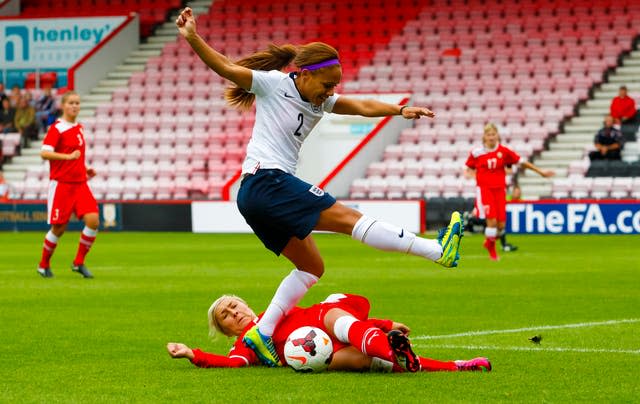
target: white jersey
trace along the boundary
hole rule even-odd
[[[259,169],[279,169],[291,174],[295,174],[300,149],[303,142],[322,117],[325,112],[331,112],[339,95],[335,94],[325,100],[321,106],[316,106],[304,100],[294,84],[294,75],[275,71],[253,71],[252,86],[250,92],[256,94],[256,117],[251,139],[248,144],[245,159],[242,166],[242,173],[254,173]]]

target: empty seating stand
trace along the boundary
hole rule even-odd
[[[140,16],[140,25],[141,37],[145,38],[152,34],[154,27],[166,19],[170,10],[182,7],[182,0],[88,0],[21,0],[21,17],[36,18],[69,17],[111,15],[127,15],[132,12],[137,12]]]

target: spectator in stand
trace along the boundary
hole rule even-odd
[[[6,133],[15,132],[14,121],[16,109],[11,106],[9,98],[5,97],[6,98],[2,98],[0,106],[0,133]]]
[[[628,96],[627,87],[622,85],[619,89],[619,94],[611,100],[610,113],[613,118],[616,125],[619,125],[634,120],[637,112],[634,99]]]
[[[14,85],[11,90],[10,94],[8,96],[10,100],[11,104],[14,108],[17,108],[19,102],[22,97],[22,94],[19,86],[18,85]]]
[[[0,101],[1,101],[8,97],[6,93],[5,87],[3,83],[1,81],[0,83]]]
[[[39,126],[41,128],[46,132],[49,125],[55,121],[57,109],[55,99],[52,94],[52,91],[50,87],[44,89],[43,94],[37,99],[35,103],[36,115],[36,119]]]
[[[634,99],[628,96],[628,94],[626,86],[620,86],[618,96],[613,98],[610,108],[610,113],[614,120],[616,127],[621,130],[623,136],[628,140],[635,140],[635,134],[638,129],[637,111]]]
[[[27,97],[21,97],[16,110],[14,120],[14,126],[17,131],[21,133],[21,143],[23,147],[28,146],[31,140],[37,139],[38,135],[38,127],[36,121],[36,112],[33,106],[29,105]]]
[[[594,139],[594,143],[596,150],[589,153],[589,157],[591,161],[596,160],[621,160],[621,151],[623,147],[624,141],[621,131],[614,126],[614,118],[610,115],[606,115],[604,122],[604,127],[599,130]]]
[[[0,171],[0,203],[9,201],[9,190],[10,192],[9,186],[6,181],[3,175],[3,171]],[[0,157],[1,159],[1,155],[0,153]]]

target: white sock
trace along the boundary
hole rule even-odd
[[[360,241],[375,248],[386,251],[395,251],[423,257],[434,261],[438,259],[442,256],[442,248],[436,240],[427,239],[418,237],[413,233],[401,228],[385,222],[376,220],[363,215],[354,226],[352,234],[352,238]]]
[[[54,244],[57,244],[59,237],[58,237],[50,230],[49,230],[46,235],[45,238],[49,241]]]
[[[358,321],[355,317],[349,316],[348,315],[340,317],[335,321],[333,330],[334,334],[339,341],[349,344],[349,337],[348,337],[350,326],[351,328],[352,324]]]
[[[497,235],[497,228],[493,227],[486,227],[485,230],[485,235],[487,238],[491,238],[495,239]]]
[[[98,232],[98,229],[91,229],[90,227],[86,226],[83,227],[82,233],[86,235],[88,237],[96,237]]]
[[[372,372],[385,373],[391,373],[393,369],[393,363],[376,357],[372,357],[371,360],[372,359],[370,367],[370,371]]]
[[[275,328],[285,314],[286,315],[299,302],[306,293],[310,287],[317,283],[318,279],[315,275],[295,269],[283,279],[263,316],[258,322],[258,326],[260,333],[266,336],[272,336]]]

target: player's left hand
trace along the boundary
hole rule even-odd
[[[392,329],[394,330],[398,330],[405,334],[405,335],[409,335],[410,331],[411,331],[409,327],[401,323],[397,322],[393,322],[392,325]]]
[[[412,106],[408,106],[402,110],[402,116],[406,119],[420,119],[421,116],[425,116],[431,118],[435,118],[435,113],[430,110],[426,108]]]
[[[94,177],[97,174],[94,168],[88,167],[86,170],[87,175],[89,179]]]
[[[547,178],[555,176],[555,172],[552,170],[547,170],[542,172],[543,177]]]

